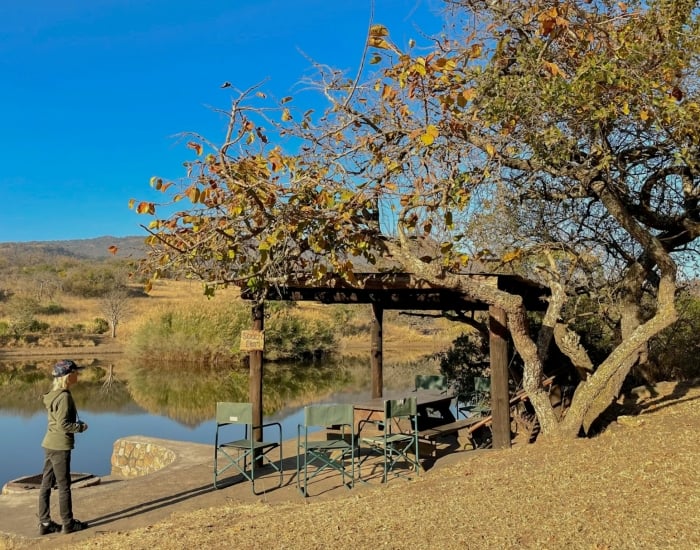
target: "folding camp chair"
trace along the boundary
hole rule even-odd
[[[360,437],[360,450],[364,444],[368,450],[368,454],[360,461],[360,478],[361,476],[361,466],[371,455],[379,455],[383,457],[383,482],[387,481],[388,473],[392,472],[396,475],[404,475],[394,470],[398,464],[402,463],[419,474],[418,424],[417,403],[415,396],[402,399],[384,400],[384,420],[378,423],[373,420],[361,421],[359,428],[360,434],[365,424],[370,423],[374,424],[380,429],[381,433],[376,435]]]
[[[219,477],[230,468],[234,468],[247,480],[251,481],[253,494],[262,494],[256,491],[256,471],[266,464],[270,465],[279,475],[279,481],[277,485],[271,488],[279,488],[282,484],[282,453],[281,440],[282,432],[280,423],[275,422],[264,424],[259,426],[253,425],[251,403],[218,402],[216,410],[216,428],[214,462],[214,488],[219,488]],[[244,426],[244,438],[226,442],[220,442],[222,430],[228,426]],[[256,428],[262,428],[264,440],[266,431],[272,431],[277,436],[266,441],[254,441],[253,433]],[[279,457],[276,461],[267,455],[277,449]],[[220,465],[220,461],[225,463]]]
[[[477,416],[487,416],[491,413],[490,394],[490,378],[486,377],[474,377],[474,391],[458,398],[458,412],[466,417]]]
[[[355,475],[355,452],[356,444],[353,426],[354,422],[354,411],[352,405],[321,404],[304,407],[304,424],[298,424],[297,451],[297,487],[304,496],[309,496],[308,489],[309,481],[325,470],[330,469],[335,470],[341,474],[343,484],[349,488],[354,487]],[[309,438],[310,432],[321,427],[326,431],[321,438],[314,434]],[[311,464],[316,467],[311,474],[308,470]]]
[[[415,390],[425,389],[426,390],[438,390],[444,393],[448,391],[448,385],[447,378],[442,375],[416,375],[415,380]]]

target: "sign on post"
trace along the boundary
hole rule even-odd
[[[264,351],[264,331],[256,330],[241,330],[240,351]]]

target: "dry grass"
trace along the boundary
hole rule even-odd
[[[236,504],[179,514],[141,530],[97,535],[72,547],[104,549],[191,548],[365,548],[482,548],[667,549],[691,549],[700,548],[700,447],[698,440],[700,421],[700,387],[660,384],[657,395],[638,406],[639,415],[622,417],[597,438],[562,442],[540,442],[503,451],[463,453],[459,461],[437,467],[414,481],[395,480],[385,486],[358,488],[335,500],[274,504]],[[21,540],[5,540],[8,549],[26,549]]]

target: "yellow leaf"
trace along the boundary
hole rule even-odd
[[[432,144],[439,135],[439,130],[433,125],[428,125],[425,132],[421,136],[421,140],[424,145],[428,146]]]
[[[630,114],[630,110],[629,105],[627,101],[625,101],[622,106],[622,111],[624,115],[628,115]]]
[[[290,109],[285,108],[283,111],[282,115],[282,119],[283,121],[287,121],[292,120],[292,116],[289,110]]]
[[[642,110],[641,112],[640,110],[640,119],[643,121],[647,121],[649,118],[649,114],[646,110]]]
[[[373,24],[370,29],[370,37],[381,37],[388,36],[389,32],[387,28],[383,25],[379,24]]]
[[[128,207],[129,209],[133,209],[135,203],[135,199],[131,198],[128,203]]]
[[[391,49],[391,48],[388,42],[382,38],[380,38],[370,37],[368,44],[372,47],[380,49]]]
[[[486,144],[485,148],[487,153],[490,157],[493,157],[494,156],[496,151],[495,147],[491,144],[489,143],[490,144]]]
[[[521,249],[515,249],[515,250],[505,253],[502,259],[503,262],[508,263],[513,261],[517,259],[521,256]]]

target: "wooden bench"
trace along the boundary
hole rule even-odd
[[[483,417],[468,417],[468,418],[457,420],[451,423],[445,424],[420,431],[419,432],[419,439],[429,440],[432,441],[446,435],[453,434],[471,426],[483,420]]]
[[[477,429],[484,426],[488,421],[488,417],[474,416],[422,430],[418,432],[419,438],[423,445],[424,451],[431,455],[437,452],[439,443],[444,443],[439,440],[445,436],[457,434],[457,441],[460,447],[466,448],[473,445],[472,438],[472,433]]]

